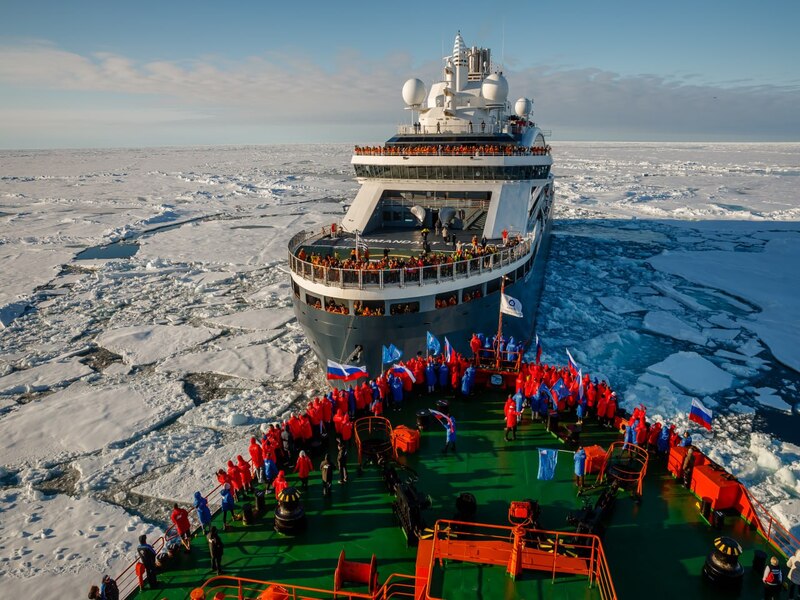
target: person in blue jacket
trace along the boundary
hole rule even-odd
[[[429,409],[430,414],[436,418],[445,429],[446,435],[445,445],[442,451],[445,455],[447,452],[451,447],[454,453],[456,450],[455,444],[456,440],[456,425],[454,417],[433,409]]]
[[[193,504],[195,508],[204,534],[208,533],[207,529],[210,525],[212,517],[207,501],[198,490],[194,495],[194,500]]]
[[[586,401],[577,403],[576,412],[576,416],[578,421],[583,421],[586,415]]]
[[[521,391],[517,391],[513,396],[513,401],[514,399],[517,415],[517,423],[521,423],[522,417],[523,407],[525,398],[524,395]]]
[[[437,378],[435,367],[433,361],[427,363],[425,370],[425,377],[427,389],[428,393],[432,393],[436,384]]]
[[[692,446],[692,438],[688,430],[687,430],[683,439],[680,445],[684,447],[688,447]]]
[[[403,400],[403,387],[402,380],[398,377],[392,377],[390,384],[393,402],[393,406],[395,411],[399,410]]]
[[[584,448],[580,446],[574,455],[574,466],[575,482],[579,489],[579,492],[583,490],[584,484],[585,470],[586,454]]]
[[[469,366],[464,372],[462,376],[461,387],[461,392],[463,396],[468,396],[471,394],[473,385],[474,383],[475,369],[473,366]]]
[[[275,463],[271,458],[267,457],[264,462],[263,468],[264,474],[264,479],[266,483],[266,491],[271,491],[272,485],[278,474],[279,469]]]
[[[670,431],[668,427],[663,427],[657,441],[657,449],[660,454],[666,454],[669,449]]]
[[[450,386],[450,377],[449,368],[447,363],[443,362],[439,369],[439,385],[442,390],[447,390]]]
[[[220,493],[221,497],[221,506],[223,521],[223,527],[226,531],[228,529],[227,520],[227,515],[230,511],[233,520],[237,519],[235,512],[235,503],[233,495],[231,492],[229,483],[225,483]]]

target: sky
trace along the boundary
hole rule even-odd
[[[376,143],[391,137],[397,125],[411,121],[399,94],[405,80],[416,76],[429,85],[441,79],[442,55],[451,53],[456,32],[460,30],[467,45],[490,47],[494,65],[508,76],[511,100],[522,96],[534,98],[534,119],[557,140],[708,141],[800,141],[800,41],[795,28],[800,20],[800,2],[721,0],[654,2],[611,0],[605,2],[569,0],[547,3],[490,4],[468,0],[457,3],[331,2],[204,2],[17,1],[3,0],[0,24],[0,149],[338,142]]]

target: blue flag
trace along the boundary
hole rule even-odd
[[[539,465],[537,479],[542,480],[550,480],[554,479],[558,455],[558,450],[554,449],[544,449],[538,448],[539,460]]]
[[[435,355],[439,354],[441,350],[441,345],[437,338],[429,332],[427,332],[426,337],[427,344],[427,348],[429,352]]]
[[[560,399],[570,395],[569,389],[567,387],[564,383],[562,379],[559,378],[556,382],[551,389],[557,396]]]
[[[403,354],[401,350],[392,344],[390,344],[388,348],[386,346],[382,346],[382,363],[387,364],[399,361]]]

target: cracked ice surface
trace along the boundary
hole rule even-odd
[[[139,496],[183,501],[196,489],[214,487],[213,470],[246,448],[246,438],[325,384],[316,373],[304,367],[308,346],[292,314],[286,269],[286,242],[300,229],[312,231],[341,219],[342,200],[351,201],[357,189],[350,163],[350,145],[1,152],[4,174],[0,181],[0,380],[10,392],[0,397],[1,479],[0,525],[7,550],[19,547],[11,562],[0,565],[4,593],[16,597],[56,597],[58,591],[81,597],[99,574],[132,557],[132,542],[147,525],[127,511],[144,510],[129,499]],[[587,372],[609,379],[625,406],[646,402],[649,415],[687,427],[686,412],[694,396],[716,412],[713,432],[693,431],[697,445],[745,481],[788,527],[799,527],[797,414],[784,412],[797,402],[799,360],[797,331],[798,281],[790,265],[798,265],[800,207],[796,191],[800,144],[684,144],[554,143],[557,219],[537,330],[549,362],[564,364],[567,345]],[[81,249],[122,239],[136,240],[140,251],[127,260],[71,261]],[[78,478],[52,499],[37,499],[34,517],[44,524],[32,530],[19,514],[34,488],[57,479],[62,472]],[[214,383],[212,393],[197,407],[184,390]],[[51,423],[66,416],[91,434],[83,437]],[[166,526],[167,512],[157,503],[146,518]],[[27,538],[39,535],[59,546],[37,551]],[[60,579],[70,552],[88,559],[71,561],[68,579]],[[108,414],[107,430],[100,427],[94,412]],[[52,526],[68,512],[68,530]],[[76,531],[98,536],[87,546]],[[115,396],[129,401],[136,411],[115,404]],[[710,386],[701,375],[712,373],[720,382]],[[120,507],[97,501],[111,496]],[[108,527],[94,532],[98,519]]]

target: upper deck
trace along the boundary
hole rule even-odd
[[[589,490],[584,497],[576,497],[571,455],[561,454],[553,481],[537,480],[538,448],[569,449],[540,424],[529,421],[527,411],[515,442],[503,441],[503,393],[482,392],[469,400],[446,395],[458,425],[457,453],[444,455],[441,451],[445,434],[436,422],[422,433],[419,452],[399,456],[401,476],[416,473],[418,491],[429,496],[432,504],[422,515],[430,527],[439,519],[451,519],[456,511],[455,500],[463,491],[473,494],[477,501],[476,522],[505,526],[510,501],[532,498],[540,502],[542,530],[575,531],[566,518],[585,504],[596,500],[601,489]],[[304,533],[288,537],[272,530],[273,496],[268,496],[268,512],[249,527],[237,521],[231,531],[221,533],[225,548],[222,564],[226,575],[260,581],[274,581],[320,589],[332,589],[334,571],[342,548],[350,560],[367,562],[376,553],[380,583],[392,573],[414,576],[418,565],[416,548],[410,547],[392,515],[392,496],[388,494],[379,471],[372,465],[357,474],[355,449],[350,452],[350,481],[344,485],[335,484],[331,498],[324,499],[316,470],[302,499],[309,523]],[[732,535],[745,548],[740,560],[746,570],[742,598],[761,597],[761,579],[749,572],[756,550],[775,553],[766,541],[740,518],[728,516],[720,529],[711,528],[700,514],[697,498],[668,474],[664,461],[650,460],[641,502],[620,491],[611,517],[606,520],[603,544],[618,598],[731,598],[737,595],[720,595],[703,584],[701,569],[716,537]],[[601,598],[596,586],[590,587],[587,577],[529,570],[513,581],[502,568],[449,561],[431,576],[430,596],[450,599],[543,598]],[[147,600],[188,598],[189,591],[213,576],[205,540],[196,538],[190,554],[179,553],[159,576],[163,586],[155,591],[146,590],[136,596]],[[404,403],[400,412],[388,412],[392,424],[415,427],[417,410],[434,406],[439,396],[421,396]],[[598,444],[604,447],[621,438],[618,432],[602,428],[593,420],[587,421],[580,440],[584,446]],[[226,590],[229,598],[237,597],[237,579],[221,579],[215,584]],[[265,584],[245,583],[242,598],[256,598]],[[349,592],[367,592],[365,587],[348,587],[338,598],[350,597]],[[301,597],[328,598],[333,596],[319,592]],[[216,506],[218,497],[214,492],[209,501]],[[316,468],[320,459],[319,453],[312,458]],[[297,483],[296,475],[288,475],[291,484]],[[218,515],[213,522],[222,530]],[[389,597],[415,597],[398,594]]]
[[[465,231],[452,232],[453,240],[446,242],[431,233],[428,240],[431,252],[421,257],[422,243],[419,231],[405,230],[375,232],[362,239],[362,243],[368,246],[370,259],[364,260],[363,247],[357,259],[349,260],[356,247],[356,238],[348,234],[334,234],[327,228],[318,233],[300,232],[289,242],[289,266],[292,272],[307,281],[333,287],[357,289],[382,289],[389,287],[421,286],[476,277],[502,270],[529,257],[537,241],[535,234],[526,238],[512,237],[504,247],[501,240],[487,240],[486,245],[473,248],[474,232]],[[359,265],[355,268],[347,266],[354,263]],[[399,261],[403,266],[393,267]],[[457,251],[455,247],[462,247],[463,251]]]

